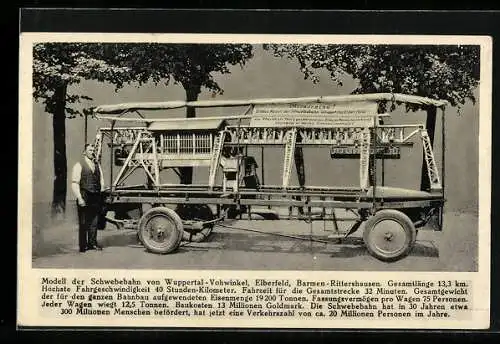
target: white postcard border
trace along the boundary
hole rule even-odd
[[[490,238],[491,156],[492,38],[485,36],[358,35],[232,35],[198,34],[153,34],[63,33],[22,33],[20,39],[19,147],[18,253],[18,325],[23,326],[108,326],[159,327],[194,327],[317,328],[447,328],[463,329],[484,328],[489,327],[490,292]],[[413,320],[410,327],[407,321],[347,320],[340,322],[323,321],[307,322],[300,319],[277,320],[254,319],[250,322],[246,319],[205,319],[198,321],[168,321],[164,319],[142,319],[138,317],[123,318],[106,321],[91,317],[73,320],[62,317],[50,319],[38,316],[38,289],[39,279],[47,274],[71,277],[96,275],[102,277],[120,276],[157,277],[165,276],[166,272],[150,270],[57,270],[32,268],[32,139],[34,134],[32,123],[32,43],[37,42],[57,42],[161,42],[224,43],[243,42],[256,44],[265,42],[284,43],[319,43],[324,42],[344,44],[472,44],[481,46],[480,109],[479,182],[479,267],[477,272],[363,272],[363,278],[377,280],[417,278],[436,280],[446,278],[474,281],[473,289],[474,319],[466,321],[424,320]],[[328,271],[305,271],[297,272],[285,271],[190,271],[177,270],[168,272],[169,277],[190,278],[205,275],[249,278],[267,276],[275,278],[293,279],[299,273],[301,277],[313,279],[319,275],[325,279],[354,279],[359,276],[359,272]]]

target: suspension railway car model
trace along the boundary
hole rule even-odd
[[[174,252],[183,240],[200,241],[207,237],[217,223],[240,217],[274,221],[294,219],[308,221],[332,221],[334,230],[324,239],[337,243],[363,227],[363,241],[370,254],[383,261],[395,261],[408,255],[414,245],[418,229],[423,228],[432,220],[432,230],[442,230],[444,198],[444,155],[445,151],[444,112],[447,102],[416,96],[383,93],[359,95],[226,101],[164,102],[105,105],[94,108],[93,118],[109,122],[109,126],[99,128],[94,141],[97,160],[109,156],[109,185],[104,192],[106,208],[115,215],[106,219],[119,227],[137,229],[140,241],[150,252],[162,254]],[[340,164],[347,159],[359,161],[359,173],[355,186],[313,186],[306,183],[303,148],[318,149],[327,148],[330,153],[325,159],[334,159]],[[417,139],[422,150],[411,153],[422,155],[420,189],[411,189],[387,186],[384,179],[384,159],[399,159],[403,149],[412,150]],[[415,104],[428,113],[425,123],[384,125],[384,121],[393,115],[383,110],[389,104]],[[147,118],[144,112],[161,111],[167,114],[173,110],[189,107],[241,112],[224,116],[219,114],[194,118]],[[183,183],[167,183],[162,180],[162,171],[170,169],[181,177],[187,168],[206,169],[209,181],[203,184]],[[264,184],[264,154],[265,150],[274,150],[275,157],[283,161],[278,185]],[[434,133],[437,109],[442,111],[440,169],[434,154]],[[258,166],[256,157],[248,154],[249,150],[262,152],[261,162]],[[132,183],[132,175],[142,174],[143,183]],[[291,185],[294,165],[299,185]],[[343,221],[350,224],[341,230],[339,224]],[[405,169],[416,168],[404,165]]]

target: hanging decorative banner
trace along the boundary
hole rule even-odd
[[[330,152],[331,158],[336,159],[359,159],[360,155],[360,148],[353,146],[349,146],[347,147],[332,147]],[[376,159],[400,159],[401,155],[400,151],[400,147],[377,147]],[[371,155],[374,155],[374,149],[375,148],[371,147],[370,152]]]
[[[252,114],[250,126],[255,127],[306,127],[311,128],[354,127],[373,127],[374,123],[374,118],[377,113],[377,103],[373,102],[356,102],[354,103],[331,104],[329,103],[302,103],[286,104],[264,105],[255,105]]]

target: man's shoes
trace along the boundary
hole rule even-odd
[[[101,251],[102,249],[102,247],[98,245],[89,245],[87,248],[87,250],[96,250]]]
[[[79,249],[79,252],[82,253],[86,252],[86,251],[85,247],[84,249]]]

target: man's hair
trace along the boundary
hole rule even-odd
[[[84,155],[86,151],[89,146],[94,146],[92,144],[89,143],[85,144],[82,152]]]

